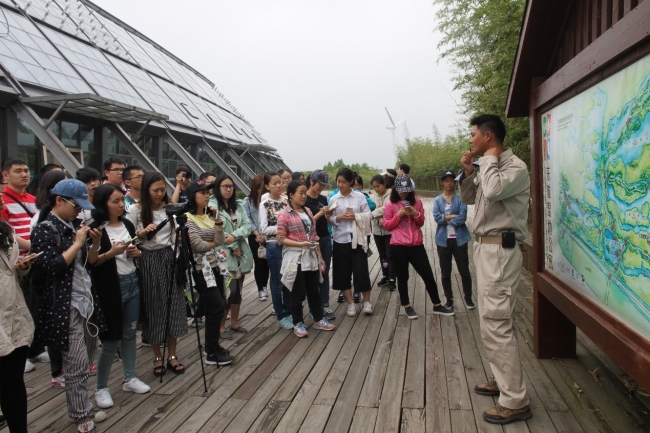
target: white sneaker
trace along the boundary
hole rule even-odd
[[[373,313],[373,309],[371,303],[369,302],[364,302],[363,306],[362,311],[367,314],[371,314]]]
[[[114,404],[108,388],[104,388],[96,391],[95,396],[96,403],[99,408],[111,408]]]
[[[128,381],[123,383],[123,388],[122,386],[123,391],[128,392],[133,392],[138,394],[142,394],[146,393],[150,391],[150,387],[146,384],[136,377],[135,377]]]
[[[28,360],[27,360],[25,364],[24,373],[27,373],[35,370],[35,367],[33,363]]]
[[[102,422],[107,418],[107,414],[103,411],[93,411],[93,421],[97,423],[101,423]]]
[[[267,300],[267,296],[266,291],[267,290],[263,289],[259,291],[258,292],[258,296],[260,301],[265,301]]]
[[[47,351],[46,351],[33,358],[29,358],[28,360],[32,363],[40,362],[43,363],[50,363],[50,359],[49,355]]]
[[[349,303],[346,312],[347,316],[352,317],[356,316],[356,308],[354,303],[350,304]]]

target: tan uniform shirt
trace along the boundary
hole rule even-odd
[[[514,231],[516,239],[521,241],[528,237],[527,224],[528,209],[530,196],[530,180],[526,165],[523,161],[513,154],[512,149],[506,149],[498,158],[494,156],[484,156],[479,160],[480,170],[475,170],[468,178],[463,174],[461,181],[460,195],[463,202],[467,204],[475,204],[475,216],[472,226],[472,231],[476,237],[491,236],[501,236],[502,231]]]

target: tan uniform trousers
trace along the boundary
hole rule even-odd
[[[520,359],[516,335],[514,310],[516,293],[520,280],[523,257],[519,247],[508,249],[496,244],[484,244],[474,242],[474,262],[476,267],[480,321],[483,344],[495,379],[500,390],[499,404],[509,409],[519,409],[529,404],[523,370]]]

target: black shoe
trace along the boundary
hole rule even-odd
[[[338,303],[342,303],[345,302],[345,298],[342,291],[340,291],[338,296],[337,301]]]
[[[405,309],[405,311],[407,318],[412,320],[418,318],[417,314],[413,308],[411,307],[409,307]]]
[[[231,364],[234,358],[232,356],[223,354],[218,352],[214,354],[208,354],[205,360],[205,364],[210,365],[217,365],[221,366]]]
[[[388,287],[389,291],[395,291],[397,287],[396,286],[395,280],[389,280]]]
[[[452,316],[455,314],[453,310],[449,309],[446,306],[440,305],[436,306],[435,305],[433,311],[435,315],[436,314],[448,316]]]
[[[0,414],[0,429],[5,427],[7,424],[5,417],[3,414]]]
[[[454,307],[453,306],[453,299],[447,299],[447,301],[445,305],[445,309],[446,308],[453,311]]]
[[[354,293],[353,298],[354,303],[360,303],[361,301],[361,293]]]
[[[388,279],[385,277],[384,277],[376,284],[380,287],[382,287],[388,285],[389,283]]]
[[[227,355],[225,356],[230,355],[230,351],[229,350],[225,348],[220,345],[219,345],[217,349],[218,354]]]
[[[472,310],[476,308],[476,306],[471,299],[465,299],[466,307],[468,310]]]

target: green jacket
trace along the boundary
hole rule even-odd
[[[224,224],[223,228],[224,232],[224,236],[233,235],[237,240],[229,245],[224,244],[222,249],[226,252],[228,268],[229,272],[240,272],[244,274],[250,273],[253,267],[253,256],[247,240],[248,236],[251,232],[251,225],[244,209],[242,200],[237,199],[237,208],[236,212],[237,218],[237,229],[233,229],[233,225],[231,217],[228,211],[221,206],[219,215]],[[238,248],[241,250],[243,256],[237,257],[232,253]],[[216,207],[216,200],[210,200],[210,206]]]

